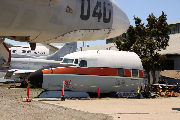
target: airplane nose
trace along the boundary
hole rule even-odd
[[[37,88],[42,88],[43,78],[43,74],[42,70],[39,70],[35,72],[29,75],[31,76],[28,77],[28,82],[29,80],[31,84]]]
[[[112,1],[113,7],[113,17],[112,30],[109,36],[109,38],[113,38],[115,36],[119,36],[124,33],[126,32],[130,25],[129,19],[128,18],[126,14],[121,8],[115,1]]]

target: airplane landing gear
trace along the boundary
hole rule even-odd
[[[21,87],[25,87],[26,88],[28,84],[26,81],[22,81],[24,82],[21,82]]]

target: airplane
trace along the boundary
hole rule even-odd
[[[63,45],[65,45],[65,43],[56,44],[52,43],[54,44],[42,44],[46,46],[38,45],[36,50],[32,51],[31,52],[30,46],[26,45],[20,46],[16,46],[9,44],[11,43],[3,42],[4,43],[0,44],[0,70],[4,70],[9,69],[11,60],[11,57],[16,58],[34,58],[39,59],[39,57],[43,56],[47,55],[46,56],[53,53],[57,54],[58,52],[57,53],[55,52],[57,51],[61,48],[62,48]],[[77,43],[74,43],[74,49],[78,48],[77,47]],[[56,55],[56,58],[57,60],[61,59]],[[51,56],[55,56],[55,55],[51,55]],[[47,57],[43,58],[44,59]],[[62,52],[64,52],[63,50]],[[60,54],[62,54],[61,52]]]
[[[120,51],[106,50],[91,50],[87,51],[81,51],[72,53],[64,56],[62,64],[46,67],[41,69],[33,73],[28,77],[28,81],[37,88],[41,88],[47,91],[58,91],[62,90],[63,86],[63,81],[65,81],[65,86],[64,90],[76,92],[80,92],[97,93],[99,88],[101,89],[101,93],[120,92],[138,92],[138,86],[140,87],[141,83],[143,83],[143,68],[141,60],[138,55],[133,52]]]
[[[53,43],[57,43],[72,42],[83,41],[102,40],[115,37],[120,35],[125,32],[128,28],[130,24],[127,16],[117,3],[113,0],[0,0],[0,17],[1,15],[0,24],[0,43],[1,45],[6,38],[12,40],[23,42],[27,42],[30,44],[31,50],[35,50],[36,46],[36,43],[42,43],[46,44]],[[9,63],[8,59],[8,54],[2,54],[5,56],[3,62],[0,57],[0,67],[7,66]],[[0,56],[2,56],[1,52]]]
[[[2,39],[1,42],[6,38],[13,40],[30,43],[32,49],[35,50],[35,43],[55,43],[74,42],[81,41],[102,40],[115,37],[120,35],[127,30],[130,24],[127,16],[117,3],[113,0],[0,0],[0,17],[1,15],[0,24],[0,35]]]
[[[47,66],[59,63],[62,61],[62,57],[63,57],[68,54],[75,52],[76,52],[77,48],[77,42],[72,42],[74,43],[66,43],[63,47],[53,54],[46,56],[42,56],[34,58],[11,58],[11,65],[10,69],[39,69],[44,67]]]
[[[39,69],[44,67],[47,66],[56,64],[60,64],[62,60],[62,57],[73,52],[76,52],[77,48],[77,42],[72,42],[74,43],[66,43],[63,47],[53,54],[46,56],[42,56],[34,58],[11,58],[11,67],[8,68],[9,70],[4,71],[1,73],[0,74],[2,74],[4,75],[4,79],[1,79],[0,82],[11,82],[15,80],[17,82],[23,83],[24,84],[25,79],[32,73]],[[6,72],[5,76],[4,73],[4,72]]]

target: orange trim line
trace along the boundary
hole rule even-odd
[[[131,77],[131,70],[129,69],[124,69],[124,76],[127,77]]]
[[[139,77],[143,77],[143,70],[139,70]]]
[[[85,75],[91,75],[106,76],[118,76],[118,68],[104,68],[94,67],[91,67],[87,68],[58,68],[54,69],[42,70],[43,72],[43,74],[70,74]],[[125,77],[131,77],[131,73],[129,69],[124,69],[125,73],[124,76]],[[128,73],[125,72],[127,72],[128,70]]]
[[[92,75],[107,76],[118,76],[117,70],[119,69],[115,68],[103,68],[92,67],[88,68],[61,68],[53,69],[43,70],[43,74],[73,74],[88,75]]]

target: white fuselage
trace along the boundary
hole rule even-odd
[[[9,48],[9,49],[11,53],[11,57],[14,58],[34,58],[43,56],[47,56],[54,53],[60,49],[66,44],[64,43],[57,44],[56,42],[56,44],[52,44],[51,46],[51,44],[46,46],[45,46],[41,44],[37,44],[36,48],[35,50],[31,50],[31,49],[30,45],[25,45],[19,46],[17,45],[16,47],[16,45]],[[48,46],[49,45],[49,49]]]
[[[42,46],[37,46],[35,50],[31,50],[30,46],[27,45],[25,46],[26,45],[19,47],[12,47],[8,49],[11,51],[11,57],[14,58],[30,58],[42,56],[46,56],[49,55],[49,51],[46,47]]]
[[[78,92],[88,92],[97,93],[99,88],[101,89],[101,93],[118,92],[137,92],[139,87],[143,84],[140,83],[143,83],[143,78],[133,77],[129,77],[111,76],[106,76],[88,75],[77,75],[71,74],[65,75],[59,75],[55,74],[57,75],[43,75],[44,79],[43,81],[42,88],[48,90],[53,91],[60,90],[64,87],[62,85],[63,81],[67,81],[67,82],[71,81],[70,84],[65,86],[65,90],[68,90]],[[136,79],[138,80],[132,80],[132,78]]]
[[[108,38],[112,38],[120,35],[128,29],[129,25],[129,21],[126,15],[122,9],[112,0],[0,0],[0,17],[1,15],[0,24],[0,36],[14,40],[25,42],[34,43],[53,43],[81,41],[99,40],[103,40]]]
[[[11,58],[11,65],[10,69],[38,69],[42,68],[46,66],[57,64],[60,64],[61,62],[61,57],[63,57],[68,54],[75,52],[77,48],[77,44],[76,42],[74,43],[67,43],[62,47],[58,46],[59,50],[58,50],[54,53],[50,55],[44,56],[39,55],[39,58],[38,55],[33,57],[34,56],[29,56],[34,58],[22,58],[26,56],[24,56],[21,58]],[[44,50],[48,50],[43,46],[37,46],[38,49],[37,48],[36,53],[39,49],[39,51],[43,52]],[[24,50],[25,52],[25,49],[21,50],[23,49],[18,48],[17,51],[22,51]],[[20,54],[17,55],[24,55],[20,53]],[[29,47],[28,49],[30,49]]]
[[[38,69],[42,68],[46,66],[57,64],[60,64],[60,61],[49,60],[41,59],[26,58],[11,58],[11,65],[10,69]]]
[[[60,68],[53,68],[48,70],[48,69],[43,70],[43,79],[42,88],[46,90],[54,91],[57,90],[61,90],[63,87],[63,81],[67,82],[66,83],[65,90],[67,90],[79,92],[90,92],[94,93],[98,92],[98,88],[101,88],[101,93],[118,92],[137,92],[138,88],[142,85],[143,81],[142,70],[137,70],[136,74],[132,69],[111,68],[99,67],[80,68],[78,67],[62,68],[58,67]]]

